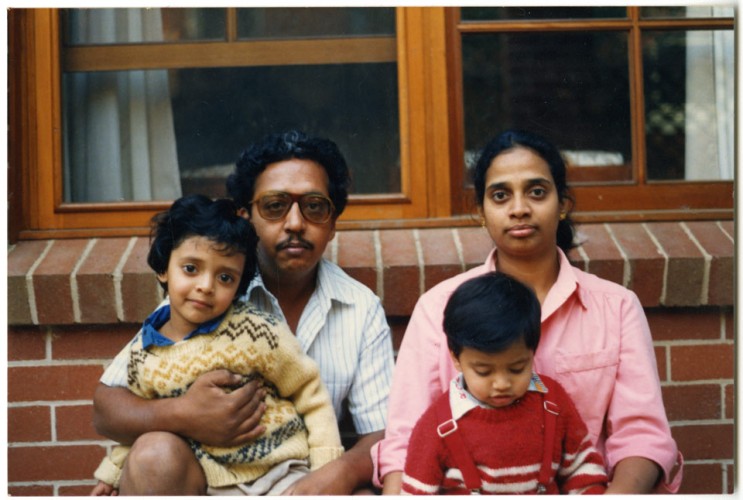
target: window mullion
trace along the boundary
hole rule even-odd
[[[237,9],[233,7],[231,8],[225,8],[226,38],[227,42],[234,42],[238,40],[237,17]]]
[[[642,35],[639,25],[639,15],[640,9],[636,7],[628,7],[628,14],[632,23],[629,34],[629,44],[628,59],[630,79],[630,85],[632,153],[633,180],[638,184],[643,186],[646,182],[646,155],[644,97],[642,58]]]

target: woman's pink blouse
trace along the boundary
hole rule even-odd
[[[642,307],[634,293],[619,285],[572,267],[563,252],[559,250],[560,275],[542,304],[542,334],[535,358],[535,370],[559,381],[571,396],[598,448],[603,452],[610,475],[617,462],[628,457],[644,457],[657,463],[665,472],[659,491],[676,492],[681,480],[682,458],[671,435],[663,404],[655,356],[648,324]],[[403,470],[409,436],[418,418],[436,397],[448,387],[449,382],[457,373],[451,361],[442,327],[443,311],[449,296],[458,285],[470,278],[494,270],[494,250],[483,265],[442,282],[421,296],[413,312],[397,358],[390,397],[385,438],[374,446],[371,452],[375,467],[374,481],[378,486],[387,473]]]

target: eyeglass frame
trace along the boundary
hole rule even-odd
[[[277,190],[269,190],[257,195],[248,205],[255,204],[259,214],[266,220],[277,221],[285,219],[294,204],[298,205],[301,215],[306,221],[317,224],[324,224],[331,220],[336,211],[335,205],[331,199],[321,193],[312,192],[300,194],[296,194]],[[328,218],[321,222],[314,221],[310,219],[305,215],[300,201],[306,197],[315,197],[323,199],[329,203],[330,207]],[[280,195],[289,197],[291,201],[286,211],[281,217],[273,218],[265,217],[258,202],[267,196]]]

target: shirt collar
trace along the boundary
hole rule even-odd
[[[464,386],[464,379],[461,372],[450,382],[449,395],[450,404],[453,419],[457,420],[463,416],[472,409],[479,408],[493,409],[494,408],[476,399]],[[527,391],[537,392],[547,394],[548,390],[536,372],[533,372]]]
[[[313,295],[323,302],[336,301],[347,304],[351,304],[353,299],[344,293],[340,286],[339,280],[333,279],[332,264],[324,259],[321,259],[318,263],[317,283]],[[256,290],[268,297],[269,297],[275,308],[280,310],[277,301],[271,292],[267,289],[259,271],[257,271],[255,277],[251,281],[246,292],[245,297],[250,298],[254,290]]]
[[[585,301],[581,293],[579,293],[579,282],[577,278],[575,270],[562,249],[558,247],[559,271],[557,279],[549,291],[541,307],[541,321],[543,322],[565,303],[571,295],[576,295],[581,306],[585,309],[586,305]],[[496,257],[497,249],[494,248],[486,259],[486,266],[489,271],[496,271]]]
[[[159,329],[170,319],[171,313],[170,304],[166,304],[153,312],[144,322],[142,329],[142,336],[143,348],[146,349],[152,346],[167,346],[175,344],[172,340],[160,333]],[[186,336],[184,340],[203,334],[212,333],[219,325],[227,312],[221,315],[200,325]]]

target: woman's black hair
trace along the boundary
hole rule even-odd
[[[530,288],[505,273],[494,271],[471,279],[461,284],[451,295],[444,310],[443,327],[449,348],[457,358],[464,347],[488,353],[497,353],[508,349],[513,343],[523,340],[528,349],[536,351],[540,339],[541,325],[541,308],[537,297]]]
[[[213,200],[206,196],[196,194],[182,197],[174,202],[169,210],[155,215],[152,220],[151,237],[151,245],[147,260],[150,267],[159,275],[166,272],[172,252],[189,237],[204,237],[216,244],[220,251],[227,254],[240,253],[245,254],[245,265],[235,297],[235,301],[245,293],[256,272],[257,264],[256,247],[258,238],[250,222],[237,214],[237,207],[233,201],[228,199]],[[168,284],[160,282],[166,292]]]
[[[328,177],[328,194],[335,208],[335,218],[341,215],[347,203],[350,175],[348,167],[344,158],[336,144],[328,139],[308,136],[301,131],[290,130],[282,133],[267,135],[243,151],[237,161],[235,171],[228,177],[226,186],[230,197],[241,207],[247,209],[256,194],[254,190],[257,177],[271,164],[295,158],[310,160],[317,163],[325,170]]]
[[[570,206],[574,206],[574,201],[567,184],[565,162],[558,149],[544,137],[532,132],[521,130],[506,130],[495,137],[483,148],[473,171],[473,183],[475,188],[476,202],[478,206],[482,207],[485,193],[485,180],[489,167],[497,156],[516,147],[524,147],[533,151],[543,159],[548,165],[555,184],[560,202],[570,201]],[[559,221],[557,229],[557,245],[566,253],[575,246],[574,239],[574,224],[568,211],[565,218]]]

